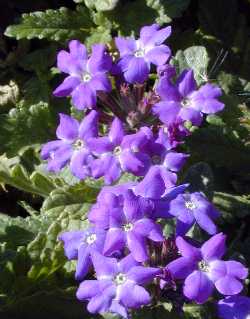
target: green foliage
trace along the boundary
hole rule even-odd
[[[57,10],[53,10],[49,9],[44,12],[40,11],[30,13],[22,15],[22,19],[20,25],[13,25],[8,27],[5,32],[5,36],[14,37],[18,40],[24,38],[28,39],[37,38],[41,39],[45,38],[50,40],[59,41],[63,41],[74,38],[79,39],[84,39],[90,31],[93,24],[91,20],[87,10],[79,7],[78,11],[72,11],[63,7]]]

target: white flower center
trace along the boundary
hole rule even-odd
[[[250,313],[246,315],[245,319],[250,319]]]
[[[80,139],[78,139],[74,142],[73,147],[75,150],[79,150],[83,148],[84,146],[84,141]]]
[[[125,283],[127,279],[126,275],[123,273],[119,273],[115,276],[114,281],[116,285],[121,285]]]
[[[91,79],[92,78],[90,74],[86,72],[82,75],[82,78],[83,82],[89,82]]]
[[[193,210],[197,208],[197,206],[195,205],[196,204],[191,201],[187,201],[186,203],[185,201],[185,205],[187,209]]]
[[[97,239],[97,235],[93,233],[94,234],[89,234],[91,235],[87,236],[86,241],[87,244],[89,245],[93,244],[96,240]]]
[[[119,155],[121,154],[122,150],[120,146],[116,146],[113,151],[114,154],[118,156]]]
[[[135,51],[134,56],[138,58],[140,58],[144,57],[145,52],[144,51],[143,49],[137,49],[139,50]]]
[[[131,231],[133,228],[133,224],[132,223],[128,223],[124,225],[123,228],[125,232]]]
[[[209,272],[210,270],[209,264],[204,260],[203,260],[199,262],[198,265],[199,269],[204,272]]]

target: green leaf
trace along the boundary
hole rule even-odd
[[[30,175],[24,167],[18,163],[14,163],[14,159],[8,159],[4,156],[0,156],[0,184],[7,184],[24,191],[35,194],[45,197],[49,195],[51,191],[57,187],[59,182],[57,182],[54,180],[39,172],[35,171]]]
[[[97,10],[98,11],[108,11],[113,10],[116,6],[118,4],[119,0],[97,0],[99,1],[91,0],[84,0],[85,4],[88,8]]]
[[[223,218],[228,222],[234,222],[235,218],[245,218],[246,216],[250,216],[250,196],[243,196],[227,193],[219,192],[215,192],[214,195],[213,201],[214,203],[222,213]]]
[[[209,57],[206,48],[202,46],[192,46],[183,51],[179,50],[176,54],[172,61],[177,68],[177,73],[179,73],[184,70],[184,69],[189,68],[193,69],[195,78],[198,84],[208,81],[208,72],[207,70],[209,61]]]
[[[155,20],[159,23],[167,23],[171,22],[173,18],[178,17],[180,17],[183,11],[186,10],[190,2],[190,0],[146,0],[147,5],[157,11],[158,15],[157,19]]]
[[[78,7],[77,11],[73,11],[63,7],[55,11],[51,9],[44,11],[40,11],[34,12],[27,14],[23,14],[22,17],[21,23],[17,25],[13,25],[8,27],[5,32],[5,36],[14,37],[18,40],[25,38],[30,39],[37,38],[42,39],[44,38],[55,41],[65,41],[71,39],[76,39],[83,40],[89,33],[93,24],[90,18],[88,10],[82,7]]]

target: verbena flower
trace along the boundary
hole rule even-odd
[[[143,83],[148,77],[150,70],[151,63],[158,66],[165,64],[169,58],[171,54],[170,48],[162,43],[168,38],[171,33],[171,27],[168,27],[160,29],[159,25],[154,24],[152,25],[143,27],[140,31],[140,38],[136,40],[132,38],[125,38],[117,37],[115,40],[116,45],[120,53],[120,60],[118,61],[118,65],[123,73],[125,80],[130,83]]]
[[[220,318],[223,319],[249,319],[250,317],[250,298],[245,296],[230,296],[218,302],[218,313]]]
[[[126,189],[121,195],[117,196],[111,193],[106,194],[106,199],[108,199],[109,203],[108,205],[100,205],[91,210],[88,216],[89,220],[97,227],[103,228],[107,230],[107,234],[103,251],[105,255],[111,255],[115,252],[120,251],[127,247],[136,261],[143,262],[149,258],[147,248],[147,239],[158,242],[163,240],[162,228],[150,218],[148,216],[152,210],[153,203],[136,196],[131,189]]]
[[[123,170],[124,171],[129,172],[137,176],[143,176],[146,172],[150,164],[150,160],[149,156],[146,152],[147,145],[152,134],[149,128],[141,128],[137,133],[133,134],[125,135],[122,122],[117,118],[115,118],[112,123],[108,136],[100,137],[91,139],[89,143],[91,150],[98,158],[91,164],[93,177],[98,178],[104,176],[105,183],[110,184],[119,178]]]
[[[187,193],[178,195],[175,199],[170,202],[169,211],[171,215],[176,217],[177,221],[177,226],[176,231],[178,235],[184,235],[192,226],[195,222],[204,230],[211,235],[215,234],[217,230],[216,226],[212,220],[219,217],[219,213],[213,205],[200,192],[196,192],[189,194]]]
[[[167,268],[175,279],[184,279],[183,294],[188,298],[198,303],[202,303],[206,302],[213,292],[214,286],[222,295],[235,295],[241,292],[243,288],[241,281],[247,277],[248,271],[241,263],[233,260],[225,261],[221,260],[221,259],[225,252],[225,235],[221,233],[213,236],[199,248],[193,246],[186,241],[181,237],[177,237],[176,242],[179,251],[182,256],[167,265]]]
[[[89,166],[90,162],[94,159],[88,147],[88,139],[92,137],[97,136],[98,130],[97,124],[98,120],[98,113],[93,110],[79,123],[76,119],[64,114],[60,114],[60,123],[56,131],[58,139],[47,143],[42,147],[41,154],[42,159],[49,161],[47,167],[49,171],[58,172],[69,163],[70,169],[73,175],[74,175],[80,179],[83,179],[91,174]]]
[[[81,283],[77,291],[77,298],[82,301],[88,301],[87,310],[92,313],[102,313],[110,312],[118,314],[126,318],[128,315],[127,310],[131,308],[137,309],[144,305],[150,304],[151,299],[149,293],[142,286],[152,281],[156,275],[160,273],[160,270],[156,268],[146,267],[141,266],[129,255],[121,260],[119,261],[114,258],[107,258],[96,252],[92,253],[92,260],[97,280],[86,280]]]
[[[92,264],[91,260],[90,255],[92,251],[97,251],[102,252],[105,238],[106,234],[104,230],[91,227],[86,230],[82,231],[71,231],[62,233],[58,238],[59,240],[63,241],[64,245],[64,249],[66,257],[70,260],[77,260],[75,279],[79,280],[83,279],[88,272],[90,267]]]
[[[193,71],[191,69],[182,71],[175,84],[172,83],[171,76],[168,75],[161,77],[157,86],[156,90],[162,99],[160,102],[156,103],[153,109],[154,113],[159,116],[160,119],[163,123],[168,124],[174,123],[179,118],[183,121],[190,121],[194,126],[198,126],[202,123],[203,114],[213,114],[219,112],[224,108],[224,104],[217,100],[222,94],[221,89],[217,86],[208,83],[202,86],[198,89],[194,78]]]
[[[69,44],[69,52],[63,50],[58,53],[57,60],[57,66],[62,73],[70,74],[65,79],[62,84],[57,87],[53,93],[57,97],[71,96],[73,104],[77,109],[82,110],[86,108],[91,108],[96,105],[97,95],[97,91],[102,91],[109,92],[111,89],[111,84],[106,73],[106,72],[110,70],[112,62],[110,57],[107,53],[104,45],[100,44],[96,44],[92,46],[92,53],[89,59],[86,47],[77,40],[72,40]]]

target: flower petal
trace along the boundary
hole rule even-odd
[[[59,235],[58,238],[59,240],[63,241],[64,245],[64,249],[66,257],[70,260],[75,259],[77,258],[78,254],[78,249],[82,240],[84,236],[84,232],[82,231],[68,231],[70,232],[65,232]]]
[[[88,138],[97,136],[98,132],[98,121],[99,115],[97,111],[93,110],[92,111],[88,113],[89,114],[85,116],[80,124],[79,129],[79,137],[84,140],[87,140]]]
[[[87,306],[87,310],[91,313],[104,313],[108,311],[111,305],[112,301],[116,294],[116,290],[115,285],[110,285],[99,294],[91,298]]]
[[[115,145],[120,145],[124,136],[124,130],[122,121],[119,118],[115,117],[112,123],[109,133],[109,138],[111,142]]]
[[[165,157],[164,161],[164,165],[167,169],[172,171],[177,172],[182,168],[186,161],[186,160],[189,156],[188,154],[173,152],[168,152]]]
[[[146,60],[158,66],[165,64],[171,55],[171,51],[169,47],[165,45],[161,45],[151,49],[147,52],[145,56]]]
[[[193,210],[194,218],[195,216],[196,221],[201,228],[211,235],[212,235],[216,234],[217,230],[217,228],[213,221],[212,221],[208,215],[203,212],[203,210],[201,210],[198,208]]]
[[[104,247],[103,254],[109,256],[107,255],[111,255],[115,252],[120,251],[124,248],[126,241],[125,235],[122,229],[116,228],[110,228],[107,233],[105,242]]]
[[[117,37],[115,39],[115,43],[117,48],[119,51],[121,57],[123,57],[125,55],[133,54],[136,49],[136,42],[133,38],[129,38]]]
[[[120,287],[119,292],[118,298],[126,307],[131,308],[139,308],[144,305],[146,305],[151,302],[150,301],[151,299],[149,293],[142,287],[133,283],[128,282],[126,283]]]
[[[175,122],[179,113],[181,109],[181,107],[180,103],[172,101],[162,101],[158,103],[156,103],[153,107],[153,113],[157,115],[161,121],[162,122],[166,124],[170,124]]]
[[[118,271],[117,260],[114,258],[105,257],[98,252],[96,251],[92,251],[91,254],[91,258],[93,263],[94,269],[96,273],[97,279],[100,280],[104,277],[106,278],[104,279],[111,279]]]
[[[70,55],[77,59],[86,60],[87,58],[87,50],[84,44],[81,43],[77,40],[71,40],[69,43]]]
[[[71,146],[69,145],[65,145],[67,146],[62,147],[54,152],[53,154],[53,158],[51,158],[48,162],[47,168],[49,171],[58,172],[68,163],[71,157],[73,152]]]
[[[132,231],[129,231],[127,234],[127,244],[130,251],[135,260],[139,262],[143,262],[147,260],[148,259],[147,248],[145,239],[141,236]]]
[[[227,275],[223,277],[215,282],[215,286],[218,291],[222,294],[227,295],[234,295],[238,294],[242,291],[243,287],[242,283],[234,277],[229,275]]]
[[[94,75],[90,81],[89,80],[89,85],[93,92],[98,91],[110,92],[112,88],[110,81],[107,76],[103,73],[99,73],[95,75]]]
[[[192,69],[186,69],[188,70],[184,70],[180,75],[177,81],[178,90],[182,96],[182,97],[186,97],[193,92],[196,88],[196,82],[194,78],[194,74]]]
[[[147,218],[145,218],[138,220],[134,225],[134,226],[133,230],[138,234],[142,236],[147,237],[154,241],[163,241],[163,236],[162,231],[158,224],[155,224],[151,219]]]
[[[80,79],[78,77],[70,76],[68,77],[66,77],[62,83],[53,91],[53,95],[59,97],[69,96],[73,91],[80,83]]]
[[[92,90],[88,84],[82,83],[72,92],[72,100],[73,104],[77,109],[82,110],[86,108],[91,108],[95,106],[96,104],[96,93]]]
[[[105,45],[101,44],[95,44],[93,45],[92,46],[92,53],[89,59],[87,64],[87,68],[92,75],[96,75],[95,74],[100,72],[101,73],[108,71],[109,71],[112,65],[112,61],[111,56],[107,53]]]
[[[143,58],[141,58],[133,57],[130,61],[127,69],[124,74],[125,79],[130,83],[143,83],[148,77],[150,69],[148,64],[147,64]]]
[[[205,273],[200,271],[195,271],[189,275],[186,279],[184,285],[183,292],[186,297],[200,304],[201,304],[207,301],[207,300],[211,295],[213,291],[213,283],[209,279]]]
[[[53,140],[55,141],[51,141],[43,145],[41,151],[41,157],[44,161],[45,160],[49,158],[50,158],[51,154],[52,153],[56,152],[59,148],[64,147],[66,143],[64,141],[60,140]]]
[[[86,178],[86,177],[90,175],[90,169],[88,166],[90,160],[91,162],[91,157],[90,152],[85,149],[81,149],[83,150],[75,151],[73,154],[71,158],[70,165],[70,170],[73,175],[82,180]]]
[[[176,239],[176,244],[178,248],[178,249],[182,255],[184,257],[198,260],[201,259],[201,254],[199,249],[195,247],[190,244],[185,240],[181,237],[179,235]]]
[[[186,121],[190,121],[194,126],[200,126],[202,122],[203,116],[201,112],[194,109],[190,107],[183,107],[180,111],[179,116],[182,120]]]
[[[91,260],[88,247],[81,246],[79,249],[75,275],[75,279],[78,280],[82,280],[87,274],[91,265]]]
[[[114,145],[107,136],[102,136],[104,137],[92,138],[88,141],[88,145],[91,151],[95,154],[101,154],[105,153],[112,152],[114,148]]]
[[[149,267],[139,266],[135,266],[137,267],[133,267],[127,274],[127,277],[128,279],[133,281],[139,285],[143,285],[148,283],[154,279],[156,275],[160,274],[161,272],[162,271],[158,268]]]
[[[182,257],[180,257],[171,262],[166,266],[167,270],[169,270],[174,279],[184,279],[188,276],[195,270],[197,265],[195,261],[190,258]]]
[[[245,280],[248,275],[248,269],[241,264],[241,263],[236,261],[230,260],[225,262],[227,270],[228,275],[237,277],[238,278],[243,280],[244,278]]]
[[[119,261],[118,265],[119,271],[120,272],[124,273],[128,273],[130,270],[132,268],[141,264],[135,260],[132,255],[133,254],[130,254],[128,255]]]
[[[217,234],[212,237],[202,245],[201,250],[203,257],[205,260],[209,260],[220,259],[224,254],[226,249],[225,245],[226,237],[223,233],[218,233],[220,234]]]
[[[71,142],[72,142],[78,137],[78,133],[79,125],[78,121],[70,116],[60,113],[60,123],[58,127],[57,126],[56,134],[59,139],[65,140]]]

